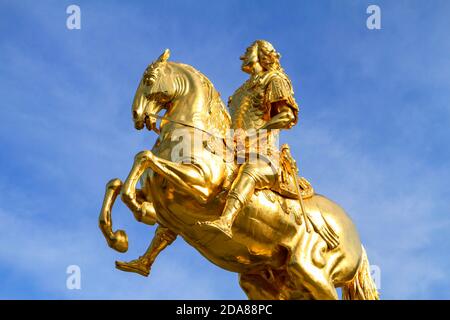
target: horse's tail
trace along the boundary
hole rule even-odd
[[[379,295],[375,284],[370,274],[370,267],[366,252],[362,245],[362,258],[356,274],[354,278],[350,281],[345,284],[342,289],[342,300],[379,300]]]

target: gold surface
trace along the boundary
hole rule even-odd
[[[112,229],[111,209],[118,194],[130,209],[137,221],[151,225],[158,224],[155,236],[145,254],[137,259],[129,262],[115,262],[118,269],[147,276],[158,254],[180,236],[210,261],[220,267],[239,274],[240,285],[250,299],[338,299],[335,287],[343,287],[343,299],[378,299],[378,294],[369,272],[369,265],[355,226],[342,208],[331,200],[314,192],[305,178],[297,177],[297,167],[290,154],[280,153],[276,143],[279,130],[288,129],[297,123],[299,109],[295,101],[291,82],[279,64],[280,56],[268,41],[259,40],[250,45],[242,57],[242,70],[250,75],[249,80],[242,85],[229,100],[230,116],[218,93],[206,77],[189,65],[168,61],[170,54],[168,49],[146,69],[137,89],[132,107],[132,119],[137,130],[145,127],[158,133],[159,137],[152,150],[145,150],[136,155],[130,173],[124,182],[114,178],[107,185],[99,225],[110,247],[124,253],[128,248],[128,240],[125,231]],[[229,128],[264,132],[240,149],[237,134],[229,138]],[[187,141],[193,141],[194,146],[189,154],[183,154],[183,161],[173,159],[180,137]],[[222,152],[216,152],[224,145],[226,151],[232,150],[231,162]],[[249,145],[258,145],[264,139],[265,149],[248,150]],[[262,157],[255,160],[248,156],[253,154]],[[239,163],[239,154],[245,159]]]

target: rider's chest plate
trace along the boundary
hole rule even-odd
[[[252,129],[260,129],[269,119],[265,105],[265,83],[264,79],[258,78],[247,80],[240,88],[239,87],[230,98],[229,102],[229,106],[232,122],[232,128],[236,129],[240,128],[245,130]]]

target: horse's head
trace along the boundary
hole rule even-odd
[[[166,49],[161,56],[147,67],[140,82],[135,95],[132,107],[132,115],[135,126],[135,128],[139,130],[146,126],[148,130],[153,130],[157,131],[156,126],[156,118],[152,116],[157,114],[163,109],[167,109],[175,94],[175,86],[173,81],[171,81],[170,72],[170,66],[167,61],[170,55],[169,49]]]

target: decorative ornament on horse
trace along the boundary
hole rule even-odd
[[[152,149],[138,153],[128,176],[124,182],[116,178],[108,182],[98,224],[109,246],[122,253],[128,250],[128,238],[124,230],[113,231],[111,213],[114,202],[119,194],[138,222],[157,226],[155,235],[146,252],[137,259],[127,262],[116,261],[116,267],[121,270],[147,276],[159,253],[180,236],[210,261],[222,268],[239,274],[239,283],[249,299],[338,299],[336,288],[342,287],[343,299],[378,299],[377,289],[371,277],[368,260],[354,224],[342,208],[330,199],[316,193],[307,180],[299,176],[298,168],[288,145],[277,146],[280,132],[291,129],[297,123],[299,110],[290,80],[280,65],[280,55],[268,41],[258,40],[249,46],[242,56],[242,71],[250,75],[248,79],[228,100],[229,113],[219,94],[207,77],[189,65],[169,61],[170,51],[166,50],[161,56],[147,67],[137,88],[132,107],[132,117],[136,130],[145,128],[157,132],[158,138]]]

